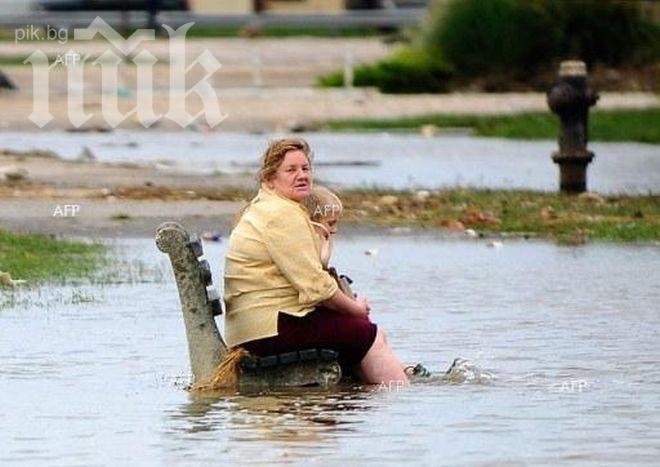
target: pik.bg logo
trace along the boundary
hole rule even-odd
[[[169,81],[165,96],[160,96],[168,101],[168,112],[159,114],[154,110],[154,66],[159,60],[148,50],[135,51],[143,41],[155,41],[154,30],[138,29],[126,40],[101,18],[97,16],[88,27],[74,29],[74,41],[90,41],[100,34],[107,41],[108,46],[101,55],[91,61],[88,55],[82,56],[74,50],[69,50],[51,63],[48,56],[39,48],[23,61],[32,65],[33,83],[33,104],[32,111],[28,118],[41,129],[54,119],[50,109],[50,73],[56,67],[66,66],[67,80],[67,118],[76,129],[82,127],[93,116],[85,111],[85,62],[99,67],[102,90],[100,111],[102,117],[110,127],[115,128],[129,118],[135,119],[146,129],[164,117],[182,127],[186,127],[204,117],[209,127],[214,128],[228,116],[220,111],[218,97],[209,79],[222,65],[208,50],[202,51],[188,66],[186,58],[186,34],[195,23],[187,23],[176,29],[163,25],[168,35]],[[119,67],[129,59],[135,67],[135,102],[131,109],[121,111],[119,103]],[[186,108],[186,99],[195,93],[203,107],[195,114],[190,114]],[[205,74],[188,89],[186,77],[192,68],[201,66]]]

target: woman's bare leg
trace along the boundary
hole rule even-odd
[[[408,384],[408,378],[403,370],[403,366],[388,346],[385,333],[378,327],[377,336],[369,350],[360,363],[359,368],[362,379],[367,383],[377,384],[384,383],[389,384],[393,383]]]

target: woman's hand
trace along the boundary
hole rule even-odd
[[[352,314],[362,317],[368,317],[370,312],[371,308],[365,297],[358,297],[354,300],[355,302],[355,306],[354,310]]]
[[[346,295],[339,289],[328,299],[321,303],[328,308],[336,311],[364,318],[368,317],[371,308],[365,297],[361,297],[353,298]]]

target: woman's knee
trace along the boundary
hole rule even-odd
[[[377,330],[376,338],[375,341],[378,341],[380,345],[387,347],[389,342],[388,341],[388,335],[387,331],[383,328],[379,326]]]
[[[377,350],[384,349],[388,347],[387,334],[385,330],[380,327],[378,327],[374,341],[371,347],[371,349]]]

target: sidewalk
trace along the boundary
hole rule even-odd
[[[545,93],[406,95],[385,95],[369,89],[357,89],[349,90],[335,89],[327,90],[301,87],[303,88],[233,88],[217,89],[219,109],[228,117],[215,128],[220,130],[257,132],[286,131],[295,128],[303,129],[314,122],[338,119],[365,118],[390,118],[431,114],[467,114],[490,115],[548,111]],[[32,111],[32,99],[30,94],[22,92],[17,94],[0,93],[0,112],[3,116],[1,124],[3,130],[42,131],[27,118]],[[650,93],[603,93],[595,109],[634,109],[660,106],[660,96]],[[72,126],[69,121],[66,95],[51,95],[50,111],[55,118],[44,130],[64,130]],[[100,112],[101,104],[100,95],[86,97],[85,110],[94,116],[86,126],[93,127],[106,127]],[[165,113],[169,110],[165,93],[156,94],[155,113]],[[165,118],[157,123],[158,130],[182,130],[178,125]],[[134,119],[128,118],[120,127],[138,129],[144,128]],[[195,114],[202,106],[191,98],[189,112]],[[123,99],[124,113],[136,104],[134,99]],[[197,123],[206,128],[203,119]]]

